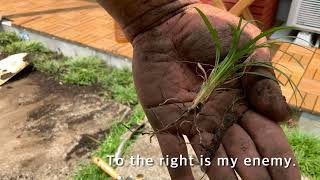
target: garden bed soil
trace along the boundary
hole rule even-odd
[[[103,100],[99,95],[100,87],[83,87],[72,85],[66,85],[51,78],[39,72],[33,71],[30,66],[0,88],[0,179],[67,179],[72,173],[77,165],[88,157],[89,153],[99,145],[93,139],[101,139],[115,120],[119,119],[122,115],[129,107],[119,104],[109,100]]]

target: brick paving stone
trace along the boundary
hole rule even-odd
[[[45,33],[75,42],[93,47],[99,49],[115,53],[120,53],[119,55],[127,57],[131,59],[132,57],[132,47],[127,43],[119,43],[115,41],[113,20],[109,14],[95,2],[92,2],[80,0],[66,0],[62,1],[50,0],[44,0],[40,1],[36,0],[27,0],[23,1],[17,0],[13,0],[9,1],[5,0],[0,0],[0,11],[4,17],[8,16],[10,20],[12,20],[14,24],[23,26],[23,27]],[[103,38],[110,38],[105,41],[99,41]]]

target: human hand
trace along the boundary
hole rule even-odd
[[[189,1],[179,8],[183,1],[177,1],[177,6],[173,1],[157,4],[151,1],[145,2],[145,9],[155,7],[143,13],[144,18],[139,22],[124,20],[126,16],[131,19],[129,7],[126,13],[119,13],[119,9],[112,10],[112,5],[121,6],[122,2],[108,3],[104,1],[103,5],[120,23],[123,27],[134,48],[133,71],[136,88],[141,103],[158,139],[163,155],[168,155],[172,158],[181,156],[188,157],[186,146],[182,135],[186,135],[198,156],[211,157],[213,165],[205,168],[210,179],[237,179],[234,170],[229,167],[216,166],[217,157],[240,158],[235,169],[242,179],[300,179],[300,174],[292,151],[282,130],[275,122],[287,120],[289,116],[289,111],[278,84],[269,79],[258,77],[247,77],[225,86],[233,88],[222,90],[212,95],[208,101],[194,111],[187,111],[204,81],[205,71],[210,71],[214,64],[215,48],[208,31],[194,7],[201,9],[208,17],[214,27],[218,30],[222,45],[222,57],[226,55],[231,44],[232,34],[228,24],[237,24],[240,19],[228,13],[210,6]],[[280,167],[249,167],[240,162],[245,158],[256,158],[259,157],[292,158],[292,162],[288,168]],[[176,168],[169,168],[169,172],[172,179],[193,179],[190,166],[183,166]],[[241,42],[243,43],[257,35],[260,31],[255,27],[249,24],[244,30]],[[270,61],[270,55],[268,49],[260,49],[251,56],[252,61]],[[261,68],[257,68],[252,71],[273,75],[272,71]],[[133,8],[132,12],[142,10]],[[168,8],[162,16],[158,15]],[[162,11],[156,11],[159,6]],[[133,17],[137,13],[131,13]],[[173,7],[174,11],[169,11]]]

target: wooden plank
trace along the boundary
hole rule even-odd
[[[308,110],[312,111],[314,107],[318,96],[313,94],[307,93],[305,99],[304,104],[302,106],[303,108]]]
[[[279,77],[280,79],[281,73],[277,71],[273,72],[275,73],[275,77],[278,79]]]
[[[292,44],[292,46],[291,44],[287,51],[288,53],[292,53],[299,54],[305,56],[309,56],[309,57],[313,56],[315,49],[313,48],[303,47],[296,45]]]
[[[272,62],[278,62],[284,54],[283,52],[279,51],[277,51],[273,57]]]
[[[288,77],[287,79],[284,75],[280,74],[277,78],[279,82],[280,81],[282,84],[286,85],[288,82]]]
[[[118,54],[120,54],[116,51],[120,48],[125,47],[125,45],[128,43],[117,43],[116,41],[108,39],[99,39],[101,40],[96,40],[98,41],[87,43],[91,46],[102,50],[106,50],[113,53]],[[131,55],[130,58],[132,57]]]
[[[298,108],[301,108],[304,103],[305,98],[306,94],[305,92],[301,92],[302,96],[298,93],[297,93],[294,95],[292,95],[291,100],[290,99],[289,104],[294,106]]]
[[[285,97],[288,103],[289,103],[289,102],[291,99],[293,95],[293,90],[288,83],[284,86],[280,85],[282,93]]]
[[[245,19],[248,20],[254,20],[254,18],[248,7],[247,7],[243,9],[242,8],[240,14],[236,16],[239,16],[241,13]],[[223,10],[227,10],[222,0],[213,0],[212,5]],[[257,25],[255,21],[250,22],[255,25]],[[250,6],[250,5],[251,4],[247,5]]]
[[[294,74],[290,77],[291,81],[295,84],[294,85],[298,86],[300,81],[301,81],[302,74],[296,74],[298,75]]]
[[[305,91],[309,93],[314,94],[318,96],[320,96],[320,81],[307,79],[302,79],[299,85],[299,89],[302,91]]]
[[[119,54],[127,57],[131,57],[133,54],[133,49],[131,44],[129,43],[127,43],[126,46],[119,48],[118,51]]]
[[[279,45],[280,43],[280,48],[279,49],[283,51],[287,51],[291,44],[289,43],[284,43],[280,42]]]
[[[313,110],[315,112],[320,113],[320,96],[319,98],[318,96],[317,101]]]
[[[228,11],[231,13],[237,16],[240,16],[245,8],[249,7],[254,1],[255,0],[240,0]]]
[[[280,64],[285,62],[289,62],[292,57],[291,55],[284,53],[284,54],[278,63],[280,63]]]
[[[277,64],[276,63],[276,67],[280,69],[281,70],[286,73],[291,73],[289,74],[294,73],[296,76],[297,74],[302,75],[305,69],[306,68],[300,67],[302,66],[295,62],[292,61],[292,60],[287,61],[283,59],[282,61]]]
[[[317,69],[317,70],[314,76],[313,77],[314,80],[318,81],[319,84],[320,82],[320,69]]]
[[[307,55],[303,56],[301,60],[297,59],[293,59],[293,61],[297,63],[296,61],[299,60],[300,64],[301,64],[305,67],[307,67],[311,61],[311,56]]]
[[[243,17],[247,20],[252,20],[251,23],[251,24],[256,25],[258,24],[254,21],[253,22],[254,18],[248,7],[246,8],[242,11],[242,13]]]
[[[299,54],[293,54],[293,56],[292,56],[290,61],[294,61],[292,62],[299,64],[297,63],[301,62],[304,56]]]
[[[311,67],[312,68],[308,68],[305,72],[304,76],[302,77],[305,79],[313,79],[316,73],[316,69],[315,69]]]
[[[227,10],[222,0],[213,0],[212,3],[212,5],[218,8],[223,10]]]
[[[311,65],[315,67],[316,67],[320,68],[320,51],[317,51],[316,55],[315,53],[310,64]]]

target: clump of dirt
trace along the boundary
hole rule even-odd
[[[120,118],[124,112],[128,111],[129,107],[114,102],[110,100],[103,100],[99,95],[100,89],[98,86],[84,87],[73,85],[66,85],[51,78],[41,73],[33,71],[32,68],[28,68],[4,85],[0,87],[0,143],[2,146],[0,149],[0,179],[65,179],[69,177],[73,170],[80,160],[86,158],[91,151],[97,147],[97,143],[93,140],[103,138],[106,131],[111,127],[112,123]]]

